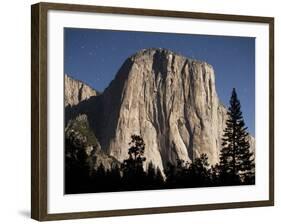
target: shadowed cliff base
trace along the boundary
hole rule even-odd
[[[158,190],[184,188],[194,188],[226,186],[251,185],[255,185],[255,176],[254,172],[242,173],[224,173],[225,167],[218,164],[215,166],[209,166],[207,154],[203,154],[192,163],[178,160],[176,166],[169,163],[164,171],[165,177],[161,173],[160,169],[156,167],[150,162],[145,171],[143,162],[147,159],[142,155],[145,149],[145,145],[141,137],[133,135],[128,152],[128,158],[121,163],[110,163],[109,167],[105,167],[101,161],[97,166],[97,157],[95,153],[88,155],[85,150],[78,150],[69,140],[66,145],[68,152],[76,152],[76,155],[66,156],[65,185],[65,194],[72,194],[87,193],[110,192],[148,190]]]

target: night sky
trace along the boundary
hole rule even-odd
[[[216,85],[216,89],[219,97],[223,104],[228,106],[232,88],[236,88],[237,93],[241,103],[242,112],[250,133],[255,136],[255,39],[250,37],[237,37],[179,34],[122,31],[117,31],[75,28],[64,28],[64,67],[65,73],[92,86],[95,89],[102,92],[114,78],[118,70],[126,59],[138,51],[145,48],[165,48],[183,55],[187,57],[205,61],[213,66],[215,71]]]

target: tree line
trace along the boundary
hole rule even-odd
[[[129,143],[128,156],[121,164],[113,164],[110,169],[106,169],[101,162],[96,169],[91,170],[87,163],[87,155],[85,150],[77,150],[71,141],[66,141],[66,147],[71,148],[77,152],[75,158],[66,157],[65,184],[65,193],[111,192],[116,191],[143,190],[182,188],[221,186],[246,185],[255,184],[255,165],[253,152],[250,151],[249,139],[249,135],[242,115],[240,102],[238,99],[235,88],[233,89],[227,114],[228,117],[222,138],[222,143],[219,162],[216,165],[210,166],[207,155],[203,153],[191,163],[181,160],[177,160],[176,164],[167,163],[164,169],[164,175],[159,168],[154,166],[152,162],[148,163],[147,169],[143,169],[146,159],[144,155],[145,149],[145,143],[141,136],[135,135],[131,135],[131,142]]]

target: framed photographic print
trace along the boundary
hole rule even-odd
[[[32,6],[32,198],[31,218],[42,221],[49,220],[178,212],[231,208],[270,206],[274,204],[274,24],[274,18],[187,12],[48,3],[39,3]]]

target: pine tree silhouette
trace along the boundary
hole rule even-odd
[[[170,162],[168,162],[165,169],[164,168],[164,172],[166,177],[166,186],[167,188],[171,188],[175,186],[177,179],[176,181],[177,171],[176,166]]]
[[[219,165],[220,169],[220,178],[221,184],[226,185],[240,184],[242,183],[249,184],[250,181],[253,182],[254,168],[253,154],[250,150],[249,140],[248,142],[249,135],[247,131],[247,127],[245,127],[245,123],[242,115],[240,102],[237,96],[235,88],[234,87],[230,101],[230,105],[227,112],[228,118],[226,122],[226,127],[222,139],[222,148],[220,154],[220,161]]]
[[[196,158],[194,162],[189,166],[189,173],[191,173],[193,178],[191,179],[193,186],[197,187],[198,186],[206,186],[210,185],[210,173],[208,159],[207,154],[201,154],[200,157]]]
[[[156,173],[155,168],[152,162],[149,162],[148,167],[146,173],[146,184],[148,188],[154,188],[156,176]]]
[[[141,136],[137,135],[132,135],[131,138],[131,142],[129,143],[130,147],[128,150],[129,158],[125,160],[121,166],[123,173],[123,184],[128,190],[132,190],[143,189],[144,187],[146,174],[143,168],[143,163],[146,159],[144,156],[145,144]]]
[[[160,189],[164,187],[164,182],[165,184],[163,176],[160,169],[159,168],[158,166],[156,170],[155,182],[156,188]]]

